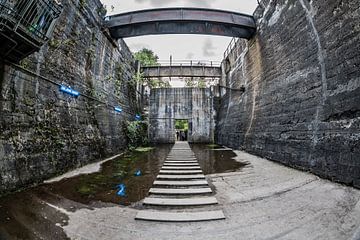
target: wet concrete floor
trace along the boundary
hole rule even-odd
[[[139,207],[137,203],[146,197],[151,186],[156,176],[172,146],[173,145],[157,145],[154,149],[145,152],[141,151],[137,152],[126,153],[122,156],[110,161],[103,163],[99,172],[81,175],[66,179],[57,182],[46,184],[6,196],[0,199],[0,240],[5,239],[67,239],[60,226],[67,225],[67,215],[61,214],[48,204],[59,206],[68,211],[74,212],[79,209],[92,209],[110,206],[115,204],[124,206]],[[247,164],[238,162],[233,159],[236,155],[233,151],[221,148],[215,145],[195,144],[191,146],[205,174],[220,173],[238,171]],[[125,184],[126,188],[126,196],[118,196],[120,184]],[[142,171],[140,176],[134,176],[138,170]]]

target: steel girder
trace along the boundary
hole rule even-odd
[[[217,35],[234,37],[250,39],[256,32],[256,24],[253,16],[227,11],[210,9],[194,8],[165,8],[159,9],[144,10],[120,14],[108,17],[105,22],[105,26],[110,30],[112,37],[117,38],[122,38],[146,35],[171,34],[196,34]]]

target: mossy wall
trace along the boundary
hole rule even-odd
[[[64,9],[57,23],[53,37],[41,50],[20,63],[21,67],[17,67],[11,64],[5,64],[3,78],[0,88],[0,194],[31,184],[40,182],[45,179],[64,172],[68,170],[122,151],[127,145],[123,125],[126,120],[133,119],[137,110],[136,93],[130,83],[135,71],[132,55],[125,43],[121,39],[117,42],[111,39],[101,26],[103,8],[99,0],[62,0]],[[76,98],[61,92],[57,83],[69,86],[83,94]],[[117,114],[111,106],[122,106],[123,112]]]

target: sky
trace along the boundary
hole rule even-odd
[[[160,60],[169,60],[171,54],[173,60],[197,60],[222,61],[223,57],[223,54],[232,38],[230,37],[215,36],[203,35],[155,35],[151,36],[144,36],[128,38],[124,39],[127,44],[133,53],[145,47],[154,51],[158,56]],[[146,9],[172,7],[194,7],[218,9],[228,10],[238,12],[249,14],[252,14],[257,6],[257,0],[101,0],[104,5],[106,5],[108,11],[108,15],[112,15],[124,12]]]

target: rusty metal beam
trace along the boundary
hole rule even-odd
[[[120,14],[108,17],[105,22],[105,26],[110,30],[111,35],[115,38],[122,38],[146,35],[171,34],[197,34],[216,35],[227,36],[250,39],[256,33],[256,24],[253,16],[243,14],[234,12],[210,9],[194,8],[165,8],[161,9],[144,10]]]

